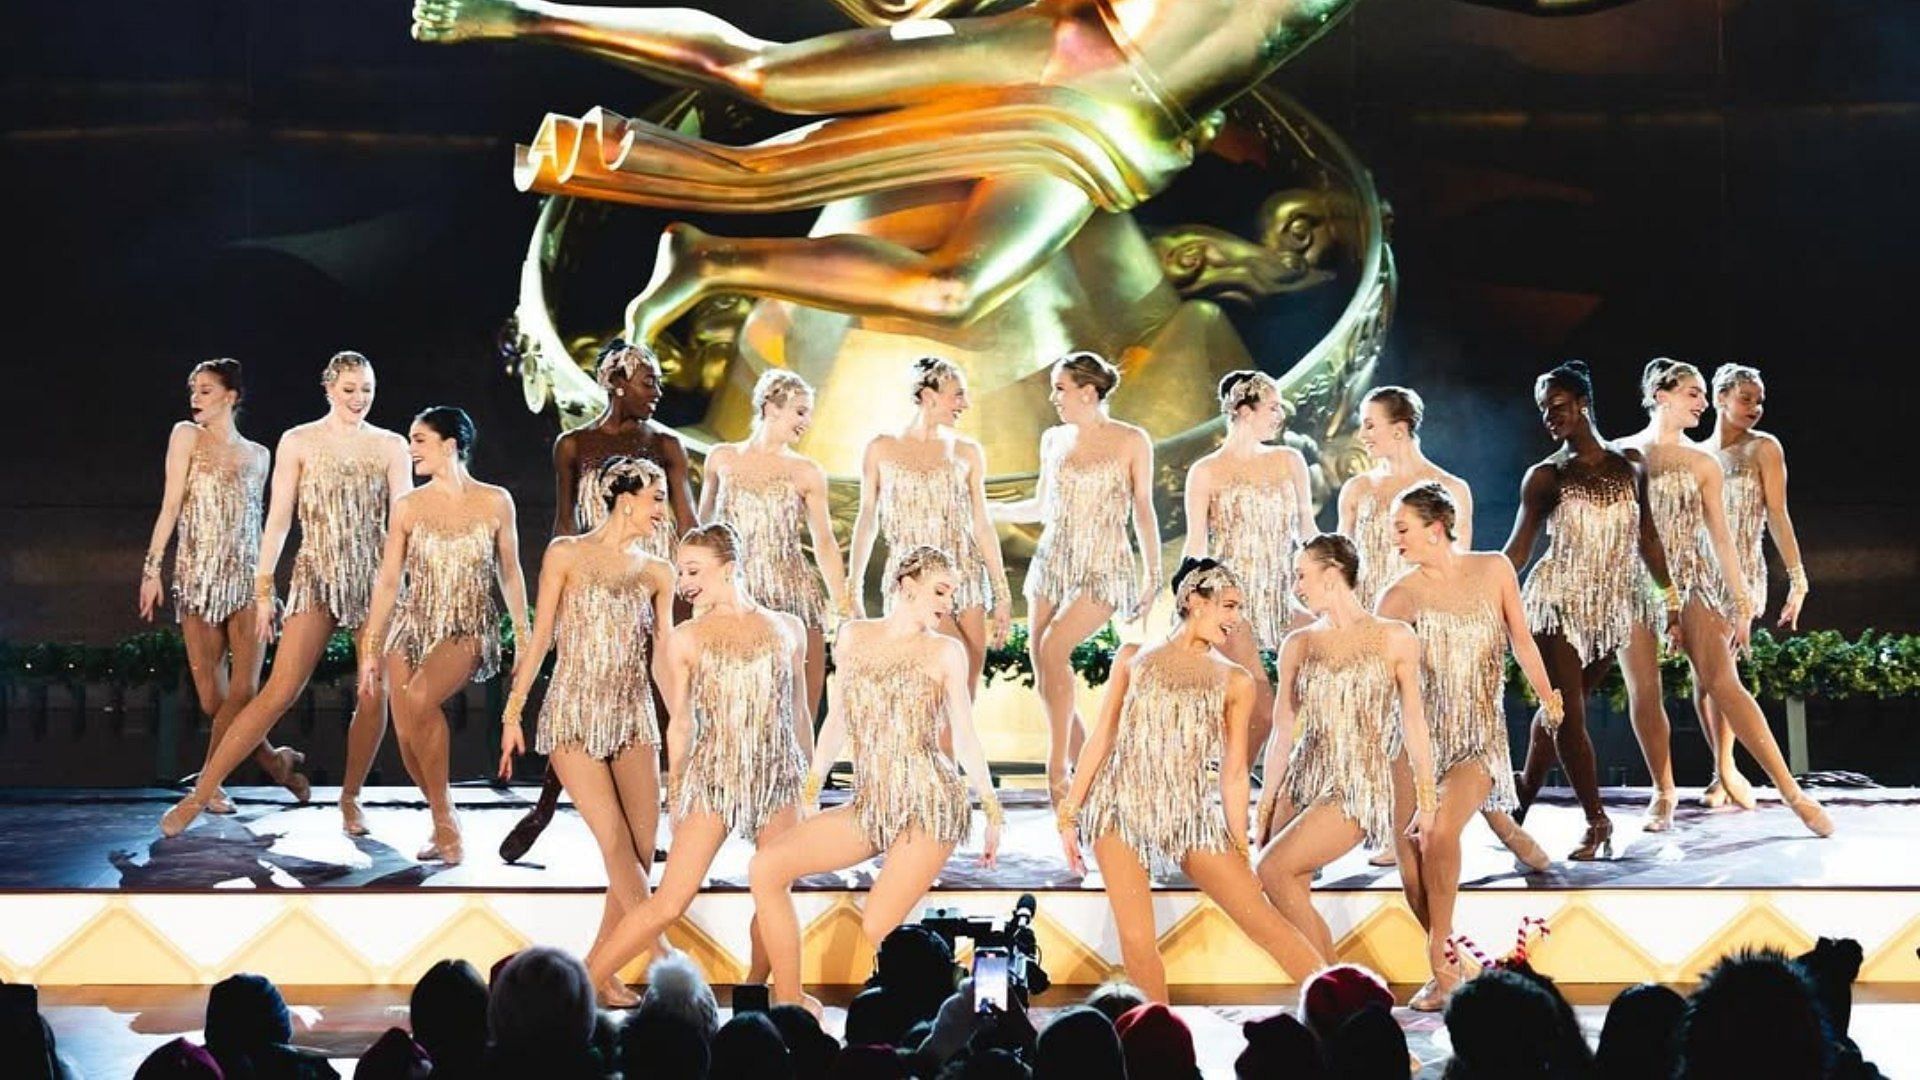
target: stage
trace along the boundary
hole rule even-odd
[[[596,847],[580,819],[565,808],[522,864],[503,865],[493,852],[532,790],[460,789],[469,862],[451,869],[410,859],[429,825],[412,789],[371,789],[363,799],[374,835],[357,841],[340,833],[333,789],[316,789],[314,805],[293,806],[278,789],[234,788],[239,814],[204,817],[181,838],[159,839],[155,822],[176,794],[165,790],[6,790],[0,805],[0,978],[51,987],[199,985],[251,970],[292,986],[408,986],[437,959],[462,956],[482,967],[531,942],[584,951],[600,918],[602,879]],[[1645,791],[1610,788],[1617,858],[1525,875],[1478,820],[1467,831],[1457,925],[1490,952],[1504,952],[1523,916],[1545,917],[1552,931],[1533,952],[1541,968],[1566,983],[1691,982],[1713,958],[1738,945],[1774,944],[1798,952],[1819,936],[1856,937],[1867,953],[1861,983],[1920,983],[1920,790],[1823,792],[1839,831],[1833,840],[1814,839],[1773,799],[1755,813],[1703,810],[1688,790],[1672,832],[1654,836],[1637,831]],[[1059,985],[1093,985],[1119,973],[1119,953],[1098,879],[1072,879],[1059,855],[1051,815],[1031,792],[1010,792],[1007,835],[995,870],[979,867],[977,850],[961,849],[925,903],[1000,918],[1020,892],[1036,893],[1044,962]],[[1369,964],[1394,982],[1416,984],[1426,977],[1422,936],[1399,895],[1396,870],[1370,868],[1356,851],[1323,872],[1314,895],[1346,958]],[[1184,881],[1161,882],[1157,905],[1170,984],[1178,988],[1285,985],[1287,977]],[[852,986],[869,974],[871,957],[859,931],[858,904],[875,868],[872,864],[804,881],[795,894],[805,932],[805,977],[810,984]],[[744,885],[748,846],[729,841],[704,892],[672,936],[721,984],[743,973],[751,902]],[[1549,793],[1528,822],[1549,852],[1563,853],[1577,842],[1582,819],[1563,793]]]

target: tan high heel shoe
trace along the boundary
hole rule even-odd
[[[1451,995],[1465,977],[1459,967],[1451,967],[1435,969],[1433,977],[1414,994],[1408,1003],[1408,1008],[1418,1012],[1432,1013],[1443,1011]]]
[[[1535,872],[1546,871],[1551,865],[1551,858],[1542,846],[1508,814],[1498,813],[1486,816],[1488,823],[1498,840],[1528,869]]]
[[[448,867],[457,865],[463,861],[463,840],[457,821],[435,825],[430,843],[420,849],[416,855],[416,862],[439,862]]]
[[[1803,793],[1788,804],[1808,829],[1820,838],[1827,838],[1834,834],[1835,828],[1828,814],[1822,805],[1810,796]]]
[[[236,809],[227,793],[223,789],[217,791],[208,801],[205,808],[206,813],[217,815],[231,815],[236,813]]]
[[[1653,833],[1665,832],[1671,830],[1676,806],[1676,797],[1674,792],[1670,790],[1656,793],[1649,803],[1642,828],[1644,832]]]
[[[637,995],[615,975],[596,988],[596,997],[601,1009],[622,1010],[636,1008],[642,999]]]
[[[164,814],[160,822],[160,831],[164,837],[173,838],[184,832],[207,806],[207,800],[190,793],[177,802],[171,809]]]
[[[370,830],[366,824],[363,810],[359,804],[357,796],[349,796],[343,795],[338,802],[342,818],[342,830],[349,837],[364,837],[370,835]]]

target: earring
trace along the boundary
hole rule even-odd
[[[625,517],[631,519],[633,516],[634,512],[632,507],[628,507],[623,512]]]
[[[1441,539],[1438,536],[1429,536],[1430,545],[1437,545]]]
[[[616,388],[613,392],[615,397],[624,397],[624,388]]]

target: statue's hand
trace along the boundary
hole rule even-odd
[[[456,43],[473,40],[513,38],[521,32],[524,14],[514,0],[415,0],[411,33],[415,40],[428,43]]]

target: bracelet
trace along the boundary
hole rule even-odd
[[[503,710],[502,723],[518,725],[522,723],[522,715],[528,695],[525,691],[516,690],[510,693]]]
[[[142,578],[160,579],[162,575],[162,564],[164,556],[163,552],[148,551],[144,558],[142,566]]]
[[[275,599],[274,581],[272,573],[261,573],[255,575],[254,586],[254,592],[255,602],[272,604]]]
[[[1004,823],[1004,809],[997,795],[989,789],[981,795],[981,810],[990,828],[1000,828]]]
[[[812,806],[817,805],[820,795],[822,786],[822,779],[810,771],[803,782],[800,801],[802,806]]]
[[[1678,616],[1684,608],[1684,603],[1679,588],[1675,587],[1664,590],[1664,604],[1669,615]]]
[[[1809,581],[1803,566],[1798,563],[1786,569],[1790,585],[1790,592],[1796,592],[1804,596],[1809,590]]]
[[[1435,784],[1431,779],[1423,778],[1415,781],[1416,795],[1416,806],[1419,813],[1433,813],[1437,811],[1437,793]]]
[[[1058,829],[1063,832],[1072,829],[1077,829],[1079,822],[1080,804],[1068,798],[1056,807],[1056,818]]]
[[[1565,715],[1564,697],[1561,691],[1557,689],[1552,689],[1549,694],[1541,699],[1540,706],[1546,726],[1550,729],[1557,728],[1564,719]]]

